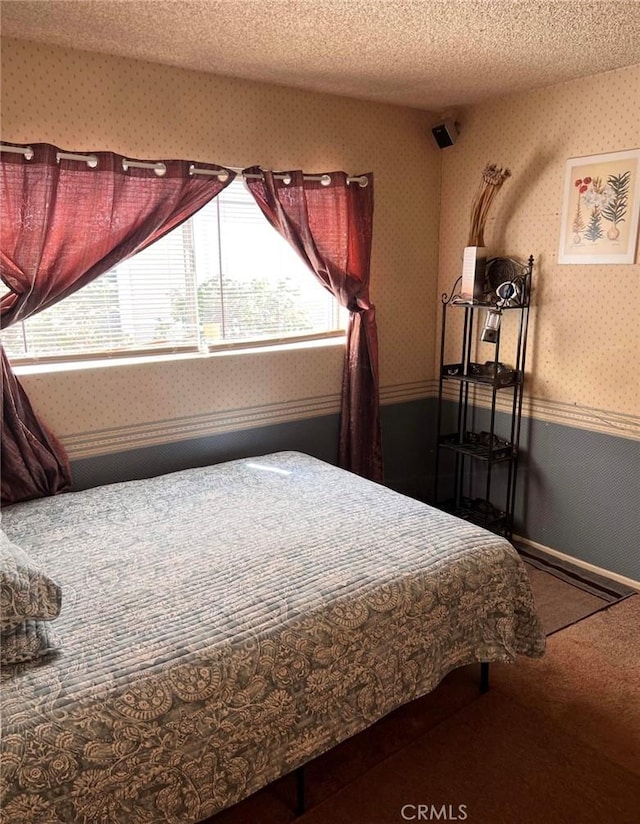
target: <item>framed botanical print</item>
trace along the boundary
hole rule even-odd
[[[568,159],[566,166],[564,197],[562,213],[558,262],[573,264],[629,264],[635,262],[640,208],[640,149],[623,151]]]

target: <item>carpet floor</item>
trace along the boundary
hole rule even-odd
[[[210,820],[212,824],[337,824],[383,824],[413,820],[464,820],[474,824],[636,824],[640,819],[640,594],[620,601],[550,636],[546,657],[536,660],[522,658],[514,665],[491,665],[491,691],[479,697],[476,666],[453,671],[435,691],[387,716],[367,730],[305,766],[308,812],[296,819],[294,812],[295,780],[289,775]]]
[[[551,637],[547,657],[537,661],[524,660],[515,667],[492,665],[492,689],[398,751],[298,820],[299,824],[384,824],[403,821],[402,806],[424,804],[459,814],[462,804],[469,824],[637,824],[640,819],[640,596],[632,597]],[[410,806],[404,815],[415,812]]]
[[[298,820],[300,824],[396,824],[409,814],[415,818],[418,805],[452,811],[459,820],[464,810],[468,822],[535,824],[546,822],[573,824],[638,824],[640,777],[601,757],[599,751],[588,746],[576,746],[574,737],[514,700],[494,690],[467,707],[412,744],[377,766],[337,795]]]

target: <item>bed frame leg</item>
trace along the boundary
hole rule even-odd
[[[480,667],[480,693],[482,694],[486,693],[489,689],[489,662],[481,662]]]
[[[305,790],[305,784],[304,767],[302,766],[295,770],[296,788],[296,815],[303,815],[306,809]],[[480,667],[480,691],[482,694],[488,692],[489,688],[489,662],[481,662]]]
[[[305,811],[306,804],[305,803],[305,790],[304,769],[303,765],[295,770],[296,784],[296,815],[302,815]]]

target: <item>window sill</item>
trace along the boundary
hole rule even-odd
[[[224,357],[238,357],[251,354],[262,354],[331,347],[344,347],[347,334],[334,336],[317,338],[309,340],[280,341],[275,343],[251,344],[236,346],[232,345],[207,352],[199,352],[152,354],[103,358],[60,361],[39,361],[12,364],[14,373],[18,376],[22,376],[123,366],[161,363],[168,362],[201,360]]]

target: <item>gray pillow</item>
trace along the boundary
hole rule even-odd
[[[9,632],[3,632],[0,636],[0,665],[4,666],[8,665],[32,662],[51,654],[57,650],[57,641],[49,623],[45,621],[26,620]]]
[[[12,543],[0,529],[0,630],[3,634],[14,629],[25,620],[53,620],[59,615],[61,606],[61,589],[27,554],[24,550]]]

